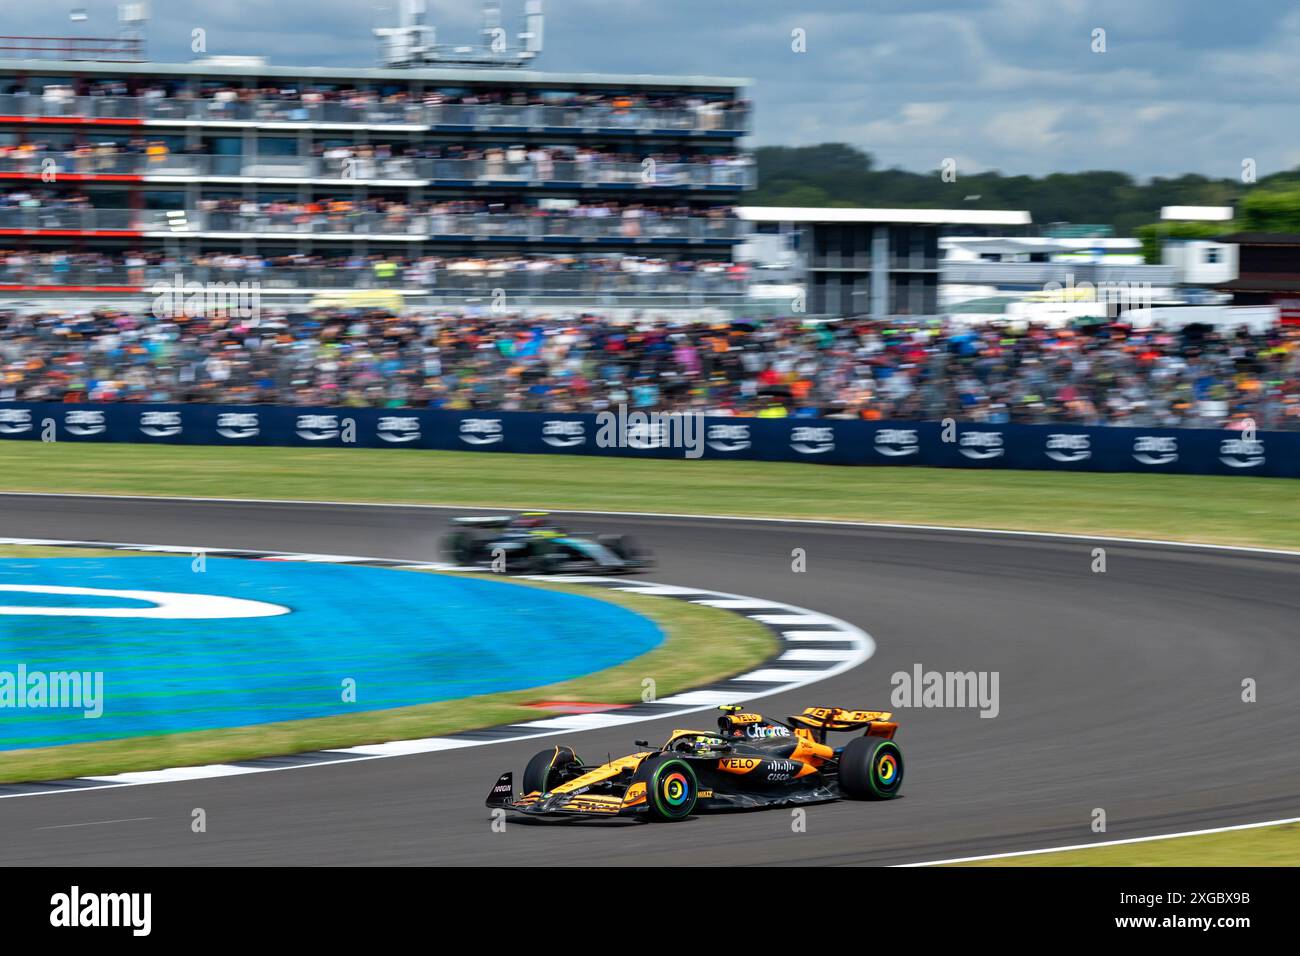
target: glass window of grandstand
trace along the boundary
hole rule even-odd
[[[262,157],[287,157],[299,155],[299,142],[297,138],[289,137],[261,137],[256,142],[257,156]]]

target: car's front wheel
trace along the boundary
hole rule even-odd
[[[686,761],[670,757],[650,757],[646,762],[647,799],[651,819],[658,822],[675,822],[686,818],[694,809],[698,798],[699,788],[694,771]]]
[[[522,779],[523,793],[528,794],[533,792],[546,793],[552,790],[582,766],[582,761],[571,748],[561,745],[537,753],[526,765]]]
[[[901,787],[904,767],[901,749],[893,740],[880,737],[861,737],[850,740],[841,752],[839,760],[839,779],[842,790],[849,796],[864,799],[884,800],[896,797]]]

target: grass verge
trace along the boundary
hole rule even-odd
[[[537,688],[350,715],[23,750],[0,751],[0,782],[45,780],[235,761],[265,756],[440,735],[545,717],[548,712],[524,705],[539,701],[576,701],[631,704],[642,699],[643,679],[654,679],[656,697],[663,697],[745,671],[770,656],[778,645],[768,629],[737,614],[672,599],[616,592],[601,588],[554,582],[525,582],[509,579],[511,584],[573,592],[620,605],[654,620],[665,633],[665,640],[653,650],[637,658],[601,672]],[[124,556],[131,552],[103,552],[90,549],[7,547],[0,551],[2,557],[61,557]],[[433,573],[428,571],[396,570],[392,573]]]
[[[1300,866],[1300,824],[1285,824],[1276,826],[1121,845],[1012,857],[953,865],[958,866],[1030,867],[1196,867],[1219,866]]]
[[[1296,480],[1213,476],[1061,473],[889,467],[840,467],[793,463],[656,460],[353,448],[303,449],[0,442],[0,489],[11,491],[336,500],[530,508],[723,514],[895,522],[1157,538],[1300,549],[1300,483]]]

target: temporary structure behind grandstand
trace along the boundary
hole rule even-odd
[[[429,66],[484,67],[495,68],[529,66],[541,51],[543,42],[543,18],[541,0],[525,0],[525,28],[516,36],[521,45],[515,49],[510,49],[507,31],[501,26],[501,10],[493,0],[484,3],[481,42],[478,46],[448,46],[438,44],[436,28],[426,22],[426,0],[402,0],[398,26],[377,28],[373,31],[381,42],[380,58],[384,66],[398,68],[413,68]]]

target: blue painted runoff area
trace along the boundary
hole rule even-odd
[[[655,622],[608,601],[481,577],[309,562],[207,558],[204,571],[194,571],[191,556],[159,557],[0,558],[0,751],[336,716],[538,687],[607,669],[653,650],[665,637]],[[347,687],[355,687],[355,701],[345,699]]]

